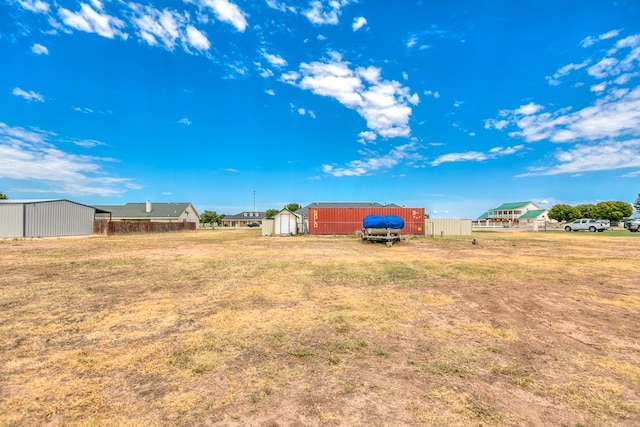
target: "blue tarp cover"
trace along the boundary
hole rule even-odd
[[[394,215],[388,215],[384,216],[376,215],[367,215],[363,220],[363,228],[381,228],[402,229],[404,226],[404,221],[401,217]]]

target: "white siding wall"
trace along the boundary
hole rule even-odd
[[[266,217],[262,222],[262,234],[265,235],[270,236],[274,234],[275,227],[275,223],[273,218],[267,219]]]
[[[15,238],[24,237],[24,223],[23,218],[24,208],[24,204],[0,204],[0,238]]]
[[[179,217],[179,221],[194,222],[196,222],[196,227],[200,226],[199,225],[199,218],[195,211],[191,205],[189,205],[185,210]]]

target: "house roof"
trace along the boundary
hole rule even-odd
[[[383,205],[379,203],[375,202],[313,202],[302,208],[294,212],[302,215],[307,218],[309,208],[357,208],[380,207],[386,207],[390,208],[395,207],[401,207],[395,204],[389,204]]]
[[[225,215],[223,219],[224,221],[233,220],[245,220],[250,221],[257,220],[261,220],[265,219],[265,212],[255,211],[247,211],[236,214],[230,215]]]
[[[522,219],[535,219],[547,211],[546,209],[540,209],[536,210],[530,210],[525,213],[518,218]]]
[[[276,215],[280,214],[284,212],[287,212],[292,214],[297,217],[301,217],[303,215],[299,212],[302,210],[295,211],[295,212],[290,210],[286,208],[281,209]]]
[[[529,201],[524,201],[526,202],[518,202],[504,203],[498,207],[493,209],[490,209],[490,211],[501,210],[512,210],[525,207],[533,202]]]
[[[489,215],[488,212],[483,213],[485,214],[480,215],[477,219],[488,219]]]
[[[151,208],[151,212],[146,212],[146,203],[127,203],[124,205],[104,205],[96,206],[96,208],[112,213],[112,218],[177,218],[186,210],[191,206],[197,217],[198,213],[189,202],[180,202],[178,203],[152,203]]]

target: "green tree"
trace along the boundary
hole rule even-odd
[[[277,213],[278,215],[279,210],[275,209],[267,209],[265,212],[265,218],[269,219],[274,217]]]
[[[5,193],[0,192],[0,200],[4,200],[9,198],[4,194]],[[640,195],[639,196],[640,198]]]
[[[200,215],[200,223],[219,223],[224,215],[220,216],[221,215],[218,215],[216,211],[212,211],[206,210]]]
[[[607,201],[605,202],[601,202],[595,205],[594,210],[594,217],[601,219],[607,219],[612,223],[617,224],[622,218],[631,216],[633,212],[633,209],[630,203],[619,201]]]
[[[639,193],[633,205],[634,209],[639,213],[640,213],[640,193]]]
[[[581,204],[576,206],[576,208],[580,213],[578,217],[583,218],[593,218],[598,217],[598,216],[595,211],[595,205],[593,204]],[[597,219],[606,219],[601,217],[600,217]]]
[[[290,203],[286,205],[285,204],[285,208],[293,212],[294,212],[302,208],[302,206],[297,203]]]
[[[550,209],[548,214],[549,218],[559,221],[567,221],[581,217],[581,212],[575,207],[565,204],[557,204]]]

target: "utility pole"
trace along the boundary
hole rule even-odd
[[[253,211],[255,212],[256,207],[255,205],[256,191],[254,187],[253,194]]]

